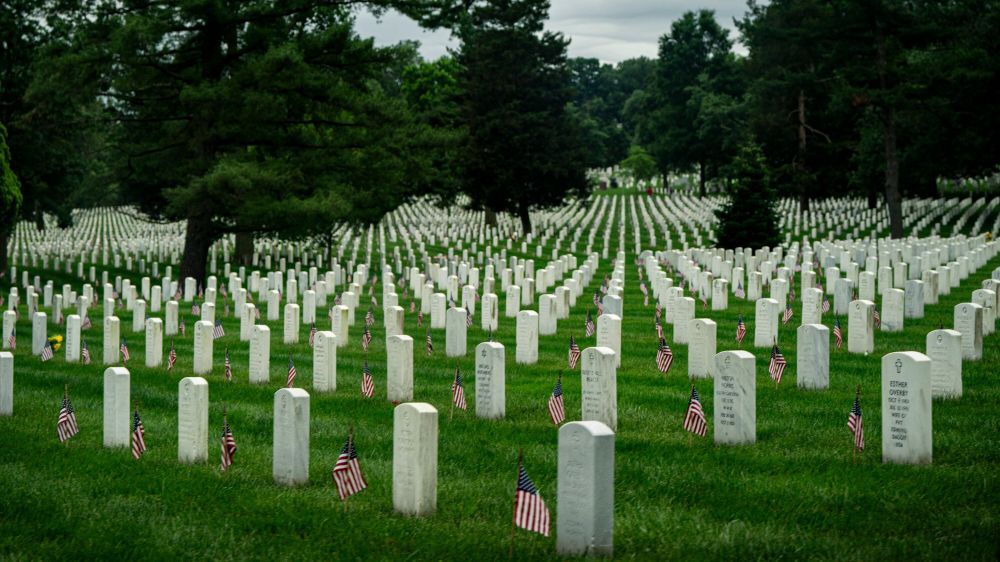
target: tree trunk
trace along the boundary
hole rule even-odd
[[[800,196],[799,204],[801,213],[809,212],[809,196],[805,178],[805,166],[804,162],[807,145],[806,123],[805,112],[805,97],[804,90],[800,89],[798,95],[798,152],[794,166],[796,173]]]
[[[518,211],[518,215],[520,219],[522,228],[522,232],[524,236],[529,235],[532,231],[532,227],[527,205],[520,205]]]
[[[241,232],[236,234],[235,239],[235,251],[237,263],[244,266],[250,266],[252,263],[254,235],[250,232]]]
[[[878,197],[879,193],[876,183],[868,182],[867,199],[867,209],[877,209]]]
[[[890,237],[895,238],[903,238],[903,232],[901,206],[901,194],[899,188],[899,163],[897,146],[895,116],[894,107],[883,107],[882,119],[884,132],[883,136],[885,153],[885,198],[888,209],[890,224]],[[888,89],[886,42],[882,28],[876,21],[875,28],[877,65],[880,89],[885,93]]]
[[[486,226],[494,227],[497,226],[497,216],[495,211],[487,207],[485,210],[485,222]]]
[[[700,164],[699,190],[700,197],[704,198],[706,195],[706,184],[705,180],[706,170],[706,165],[703,160]]]
[[[202,212],[188,217],[188,222],[184,250],[179,272],[179,278],[182,282],[186,277],[192,277],[200,283],[205,282],[206,264],[210,247],[216,238],[216,234],[211,223],[211,214]]]

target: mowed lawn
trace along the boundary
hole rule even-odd
[[[385,398],[385,346],[380,309],[367,359],[377,386],[374,400],[361,397],[361,323],[367,306],[361,305],[348,347],[338,350],[338,389],[332,394],[311,391],[312,356],[303,325],[298,346],[281,344],[282,323],[272,321],[270,384],[257,386],[247,383],[248,344],[240,342],[238,319],[225,318],[226,337],[216,341],[210,384],[209,463],[191,466],[177,462],[177,392],[180,379],[191,374],[193,321],[188,303],[180,305],[188,336],[173,338],[180,358],[174,371],[144,368],[144,334],[131,334],[131,312],[121,311],[122,330],[131,351],[132,396],[144,421],[149,452],[137,462],[127,449],[102,449],[102,325],[99,306],[92,309],[95,327],[84,335],[96,362],[89,366],[65,364],[63,349],[47,364],[30,355],[31,326],[23,304],[15,356],[14,417],[0,418],[0,557],[7,559],[507,559],[518,453],[523,448],[526,468],[550,507],[555,534],[557,430],[548,419],[545,401],[562,372],[568,420],[580,419],[580,373],[567,371],[566,354],[570,334],[585,348],[596,342],[582,333],[591,298],[605,273],[611,274],[614,245],[557,336],[541,336],[537,365],[521,366],[514,362],[515,321],[504,317],[504,294],[500,294],[500,330],[492,336],[506,346],[506,420],[488,422],[474,416],[474,345],[488,338],[477,320],[468,335],[469,353],[459,361],[444,358],[445,330],[433,330],[434,356],[423,353],[426,326],[419,329],[404,297],[406,332],[414,338],[415,398],[439,409],[438,511],[434,516],[420,519],[396,515],[391,507],[392,406]],[[993,560],[1000,554],[1000,335],[985,338],[983,361],[963,364],[964,397],[933,403],[934,463],[929,466],[883,465],[881,459],[880,357],[888,351],[924,350],[926,332],[951,323],[953,305],[965,302],[1000,260],[994,259],[898,334],[877,333],[872,356],[853,355],[844,350],[831,349],[831,389],[806,392],[795,387],[795,330],[802,312],[797,299],[793,322],[780,328],[780,345],[789,365],[777,389],[767,374],[769,349],[753,349],[753,308],[731,296],[729,311],[696,311],[718,322],[718,350],[735,349],[736,317],[742,312],[757,363],[757,444],[726,448],[713,445],[713,389],[710,380],[696,381],[710,424],[706,438],[692,437],[681,428],[689,393],[686,345],[672,345],[676,361],[667,377],[657,372],[653,306],[643,307],[634,253],[627,254],[622,366],[618,370],[618,428],[615,451],[614,557],[625,559]],[[290,489],[275,485],[271,477],[273,393],[284,385],[289,352],[299,369],[296,385],[311,392],[310,483]],[[342,504],[329,474],[351,427],[369,488]],[[860,383],[868,449],[855,459],[846,423],[855,388]],[[555,557],[555,539],[517,531],[513,554],[518,559]],[[81,431],[64,446],[54,430],[63,389],[68,384]],[[218,471],[223,406],[227,407],[239,450],[229,473]],[[450,386],[456,364],[462,369],[470,411],[450,411]],[[230,348],[236,382],[223,381],[224,346]],[[56,272],[28,270],[56,283],[83,283]],[[632,247],[632,222],[626,227],[626,247]],[[330,328],[324,311],[319,329]],[[50,336],[64,329],[49,323]],[[165,337],[164,362],[172,339]],[[671,344],[672,326],[663,326]]]

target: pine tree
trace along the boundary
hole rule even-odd
[[[729,194],[729,201],[717,211],[718,226],[716,231],[718,247],[733,249],[739,247],[756,249],[764,246],[773,247],[780,242],[776,206],[776,195],[770,184],[770,174],[761,150],[755,143],[743,146],[734,164],[736,180]]]

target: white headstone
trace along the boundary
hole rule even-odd
[[[847,336],[848,351],[852,353],[862,353],[867,354],[874,351],[874,322],[873,313],[875,305],[872,301],[856,300],[850,303],[848,314],[848,332]]]
[[[114,316],[109,316],[104,319],[103,359],[104,365],[114,364],[118,363],[120,358],[119,354],[120,344],[120,326],[119,319]]]
[[[497,342],[484,342],[477,345],[475,353],[476,361],[476,388],[475,401],[477,417],[489,419],[502,419],[505,415],[505,350],[503,345]]]
[[[190,464],[208,461],[208,422],[209,388],[208,383],[203,377],[185,377],[179,382],[178,395],[178,461],[183,464]]]
[[[336,335],[330,331],[317,331],[314,338],[313,355],[313,389],[318,392],[332,392],[337,390],[337,356]]]
[[[13,416],[13,379],[14,357],[11,352],[0,352],[0,416]]]
[[[413,399],[413,338],[406,335],[389,336],[386,340],[387,366],[387,398],[393,402],[401,402]]]
[[[516,322],[516,354],[515,359],[518,364],[535,364],[538,359],[538,316],[537,312],[528,310],[518,312]]]
[[[823,324],[802,324],[797,330],[796,370],[798,387],[808,389],[827,389],[829,385],[829,364],[830,330]]]
[[[932,409],[931,360],[925,355],[915,351],[887,353],[882,359],[881,395],[882,399],[882,455],[884,463],[917,464],[930,464],[932,460]]]
[[[283,343],[288,344],[294,344],[299,342],[299,332],[300,310],[297,304],[290,303],[285,305],[284,312],[284,320]]]
[[[621,318],[614,314],[608,313],[604,313],[597,319],[597,323],[596,345],[600,347],[606,347],[615,352],[616,363],[616,367],[620,366],[621,362],[621,332],[622,322]]]
[[[445,349],[447,357],[464,357],[467,350],[467,329],[466,325],[467,311],[463,308],[450,307],[447,312],[446,333],[446,344]]]
[[[776,342],[778,334],[778,319],[780,311],[779,304],[775,299],[768,298],[758,299],[755,305],[754,342],[754,347],[760,347],[771,348]]]
[[[717,347],[717,325],[713,320],[697,318],[689,321],[688,330],[689,345],[688,350],[688,376],[692,378],[707,378],[712,376],[713,364]]]
[[[557,538],[556,553],[561,556],[613,556],[614,496],[614,449],[615,433],[606,425],[596,421],[568,422],[558,430],[558,454],[557,513],[556,530]]]
[[[273,449],[273,478],[277,484],[291,486],[309,483],[310,433],[310,395],[302,388],[282,388],[275,393],[274,400]]]
[[[926,339],[926,354],[931,360],[931,385],[933,398],[960,398],[963,392],[962,377],[962,335],[958,331],[947,329],[938,329],[928,333]]]
[[[130,447],[131,427],[132,417],[130,411],[130,374],[127,368],[121,367],[110,367],[105,370],[104,377],[103,423],[104,427],[103,442],[105,448],[122,447]]]
[[[213,361],[213,339],[214,325],[208,321],[197,321],[194,326],[194,346],[193,373],[197,375],[202,375],[211,373]]]
[[[612,349],[605,347],[592,347],[583,349],[581,359],[581,395],[582,419],[598,421],[608,426],[614,430],[617,426],[617,415],[616,354]]]
[[[983,308],[975,303],[960,303],[954,307],[954,329],[962,334],[962,356],[964,360],[977,361],[982,359],[983,337],[982,323]]]
[[[249,348],[249,382],[255,384],[267,383],[269,379],[270,335],[270,330],[268,326],[264,325],[255,325]]]
[[[438,413],[434,407],[425,403],[402,403],[394,409],[393,455],[393,503],[395,511],[405,515],[420,516],[432,515],[436,510],[437,491]]]
[[[66,317],[65,359],[67,363],[74,363],[80,361],[81,344],[81,320],[79,315],[71,314]]]
[[[145,365],[150,368],[157,367],[162,363],[163,331],[162,320],[158,318],[150,318],[146,320],[145,339]]]
[[[714,379],[714,440],[716,444],[753,444],[756,440],[756,395],[755,358],[751,353],[741,350],[720,352],[715,356]]]

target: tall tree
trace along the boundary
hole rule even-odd
[[[773,247],[781,241],[778,227],[776,194],[770,184],[770,173],[760,148],[754,144],[748,143],[741,148],[734,162],[735,174],[735,184],[728,194],[728,201],[715,213],[719,222],[716,230],[717,246],[729,249],[740,247],[747,248]]]
[[[22,200],[19,181],[10,166],[10,152],[6,141],[8,132],[0,122],[0,278],[8,272],[8,238],[16,223]]]
[[[429,167],[419,142],[426,128],[415,121],[401,98],[385,90],[397,87],[404,63],[392,77],[383,72],[400,57],[412,57],[412,48],[378,48],[354,35],[347,4],[315,0],[194,0],[165,3],[103,1],[67,60],[79,63],[78,87],[99,84],[96,94],[109,101],[109,111],[117,125],[116,144],[122,155],[119,180],[125,195],[151,214],[188,221],[180,275],[204,279],[208,248],[225,233],[277,232],[289,237],[327,234],[333,221],[372,223],[404,200]],[[86,73],[95,71],[101,79],[94,81]]]
[[[566,107],[573,97],[566,57],[567,40],[560,34],[542,31],[549,7],[548,0],[493,0],[468,2],[466,15],[455,20],[462,44],[457,59],[462,68],[460,75],[462,116],[469,132],[463,156],[463,185],[474,207],[513,213],[520,217],[523,233],[531,233],[530,210],[560,205],[567,196],[587,194],[588,186],[585,173],[586,157],[582,141],[580,124],[567,112]]]
[[[696,167],[700,173],[700,194],[705,195],[708,175],[727,162],[729,155],[724,155],[719,149],[716,138],[708,138],[700,129],[698,121],[702,105],[698,99],[694,99],[697,88],[704,94],[723,95],[738,99],[742,94],[736,76],[737,64],[731,51],[732,44],[727,31],[717,23],[713,10],[686,13],[672,24],[670,32],[661,37],[659,47],[659,58],[650,99],[652,110],[649,116],[651,127],[645,128],[646,138],[640,139],[657,161],[662,171],[687,171]]]

